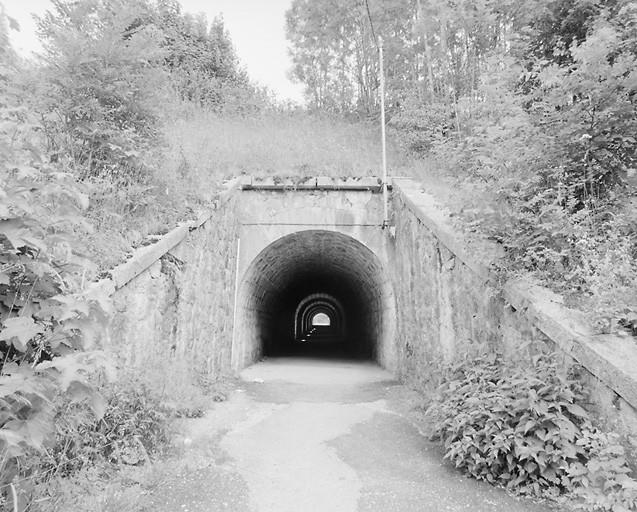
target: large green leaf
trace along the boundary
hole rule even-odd
[[[15,317],[7,319],[3,323],[4,327],[0,332],[0,341],[6,341],[13,345],[19,351],[24,352],[29,341],[37,335],[44,332],[44,328],[40,325],[34,322],[33,318],[29,317]]]

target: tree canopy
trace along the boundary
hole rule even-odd
[[[377,42],[383,40],[385,59],[389,127],[410,154],[429,162],[458,185],[481,191],[482,205],[463,205],[466,219],[503,245],[510,257],[509,268],[528,270],[555,286],[596,296],[603,288],[613,295],[611,282],[622,281],[623,302],[637,306],[628,296],[635,291],[634,271],[617,274],[610,263],[637,258],[637,215],[635,211],[635,186],[637,182],[637,8],[631,0],[393,0],[381,2],[377,0],[294,0],[287,14],[287,31],[293,63],[292,77],[304,84],[309,108],[362,116],[377,115],[379,76]],[[598,312],[611,310],[608,297],[597,302]]]

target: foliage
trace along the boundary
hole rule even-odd
[[[615,435],[604,433],[593,427],[588,412],[581,406],[585,403],[581,384],[572,376],[564,374],[553,355],[537,356],[531,366],[502,361],[493,354],[461,362],[449,368],[440,392],[439,402],[432,406],[432,416],[436,418],[433,435],[441,440],[445,449],[445,458],[475,478],[502,485],[519,492],[556,497],[562,492],[576,497],[580,507],[586,510],[634,510],[637,505],[637,481],[630,477],[623,450]]]
[[[567,472],[571,481],[575,486],[573,494],[576,504],[576,508],[588,511],[628,511],[637,509],[637,481],[630,477],[630,472],[626,462],[625,451],[616,434],[606,434],[594,428],[587,427],[583,431],[578,443],[587,455],[587,461],[583,464],[579,462],[569,465]]]
[[[98,288],[86,289],[85,285],[92,278],[94,267],[81,253],[82,245],[76,235],[90,229],[81,216],[89,201],[86,193],[73,177],[58,166],[48,162],[39,148],[35,118],[20,101],[21,96],[9,72],[0,83],[0,151],[3,155],[0,165],[0,354],[0,483],[4,484],[20,473],[25,455],[44,450],[53,431],[53,397],[62,392],[73,402],[88,401],[93,414],[99,418],[103,413],[103,401],[86,380],[87,374],[105,363],[105,358],[96,348],[97,331],[107,318],[109,307],[108,299]]]
[[[164,172],[164,161],[173,159],[162,126],[203,107],[220,112],[232,111],[244,115],[258,111],[269,101],[266,93],[252,86],[239,68],[230,39],[221,19],[216,19],[209,28],[205,18],[182,13],[178,3],[170,0],[152,2],[144,0],[109,2],[99,0],[59,1],[38,22],[45,52],[34,68],[21,72],[18,86],[27,92],[24,108],[36,114],[34,121],[44,132],[48,158],[78,177],[90,198],[89,208],[84,214],[97,231],[83,234],[88,252],[103,270],[119,263],[131,248],[142,243],[146,235],[162,232],[179,221],[191,217],[203,202],[198,194],[188,192],[199,186],[194,176]],[[205,184],[208,190],[215,190],[219,184],[211,178]]]
[[[637,13],[624,8],[615,18],[598,17],[584,42],[571,46],[566,53],[572,58],[573,64],[568,67],[560,67],[554,64],[543,67],[536,77],[540,84],[533,99],[533,115],[541,117],[545,128],[555,135],[555,146],[550,150],[565,168],[561,184],[567,192],[563,200],[569,209],[578,209],[584,203],[603,197],[616,185],[626,184],[627,173],[637,165],[637,142],[634,136],[637,130],[634,99],[637,70],[637,54],[631,46],[637,40],[625,32],[621,25],[633,23]]]
[[[561,65],[572,63],[571,54],[566,50],[574,44],[580,44],[586,39],[591,23],[599,13],[601,8],[604,4],[609,7],[619,3],[613,0],[599,3],[587,1],[565,0],[564,1],[547,3],[529,23],[535,33],[529,49],[535,57]]]
[[[293,76],[305,85],[307,100],[315,108],[348,112],[353,110],[367,114],[378,112],[379,69],[377,51],[378,37],[382,37],[385,54],[388,104],[398,111],[409,97],[414,97],[428,105],[438,102],[448,106],[465,94],[474,98],[483,59],[493,51],[508,46],[507,31],[519,24],[533,9],[535,2],[496,1],[492,0],[451,2],[444,0],[396,0],[376,2],[322,0],[318,1],[295,0],[287,14],[287,33],[294,65]]]
[[[164,396],[155,388],[151,388],[145,380],[130,372],[123,372],[114,383],[105,380],[94,372],[90,377],[91,382],[101,381],[96,386],[104,400],[102,417],[96,417],[87,402],[77,402],[68,394],[59,394],[52,398],[50,422],[54,429],[40,452],[28,454],[20,459],[20,477],[14,485],[23,504],[46,498],[63,499],[63,489],[68,486],[64,481],[80,480],[87,472],[98,471],[104,475],[111,474],[116,467],[145,465],[153,457],[164,454],[173,434],[172,423],[176,411],[164,404]]]
[[[222,116],[209,112],[196,112],[185,119],[178,119],[165,125],[166,138],[169,142],[169,149],[162,171],[172,194],[185,189],[188,198],[205,197],[212,189],[211,184],[219,184],[225,179],[245,173],[257,176],[288,175],[301,177],[320,176],[379,176],[380,148],[378,144],[378,128],[370,123],[358,123],[340,119],[330,115],[314,115],[303,112],[269,112],[248,118],[236,116]],[[388,153],[395,163],[402,159],[395,144],[389,144]]]
[[[219,111],[232,101],[233,95],[245,93],[246,98],[257,93],[249,82],[246,72],[240,68],[236,54],[222,17],[216,17],[210,25],[204,15],[193,16],[187,13],[182,13],[180,4],[175,0],[158,0],[155,6],[149,6],[151,13],[147,22],[155,26],[162,35],[161,46],[165,53],[163,64],[170,73],[171,80],[180,98]]]
[[[503,245],[507,257],[500,266],[508,272],[528,273],[561,292],[613,328],[616,320],[637,318],[637,215],[637,190],[635,72],[637,68],[637,26],[634,2],[619,0],[599,2],[560,0],[454,2],[439,0],[334,3],[330,0],[311,2],[296,0],[287,14],[287,26],[294,64],[294,77],[305,84],[308,103],[318,109],[364,114],[377,112],[378,65],[373,33],[383,36],[386,57],[387,101],[390,133],[397,137],[406,152],[415,157],[412,164],[398,172],[417,175],[430,183],[439,175],[455,190],[454,206],[468,231],[476,230]]]
[[[637,252],[637,218],[635,214],[635,126],[634,80],[635,56],[634,9],[620,1],[610,10],[594,9],[586,15],[584,33],[571,22],[582,17],[565,7],[560,23],[569,29],[571,45],[554,42],[555,59],[544,58],[546,47],[538,54],[539,45],[546,45],[545,33],[532,31],[539,25],[530,22],[528,35],[519,38],[509,55],[495,54],[483,61],[481,78],[477,90],[478,102],[459,97],[454,113],[437,122],[438,138],[428,139],[414,131],[401,136],[415,151],[427,150],[439,166],[469,192],[461,206],[463,219],[505,247],[507,258],[501,265],[509,271],[530,273],[591,312],[605,331],[622,317],[637,318],[635,256]],[[396,126],[401,131],[418,113],[416,109],[399,114]],[[545,16],[547,11],[540,10],[537,17]],[[568,2],[552,3],[565,6]]]
[[[75,512],[137,512],[148,509],[148,494],[158,488],[167,484],[171,475],[175,474],[178,461],[170,460],[166,462],[158,462],[151,465],[118,467],[100,466],[93,467],[89,466],[72,476],[54,479],[37,485],[33,492],[33,500],[26,495],[21,503],[28,503],[27,509],[39,512],[57,512],[61,510],[71,510]]]
[[[101,392],[105,399],[104,415],[99,419],[95,418],[80,404],[65,400],[57,408],[55,420],[57,427],[55,443],[41,462],[39,471],[46,471],[53,466],[59,475],[67,475],[75,473],[88,465],[97,465],[105,462],[109,463],[134,465],[144,463],[148,457],[161,452],[168,443],[170,435],[170,412],[162,403],[162,397],[143,382],[130,375],[121,375],[117,382],[101,387]]]
[[[576,383],[557,373],[555,365],[540,360],[537,371],[521,368],[504,368],[501,362],[494,358],[486,358],[453,368],[451,378],[443,385],[441,406],[442,420],[436,427],[436,433],[444,443],[447,459],[476,478],[517,488],[528,487],[535,492],[560,485],[564,465],[582,454],[576,443],[576,436],[587,414],[577,403],[582,399],[581,391]]]
[[[354,109],[366,114],[375,113],[378,109],[377,89],[379,85],[376,36],[385,37],[386,65],[390,87],[390,94],[413,75],[408,63],[414,58],[413,44],[409,41],[412,27],[409,21],[412,13],[411,2],[404,0],[393,0],[380,3],[370,2],[369,8],[362,2],[354,0],[343,1],[325,0],[317,1],[295,0],[286,15],[287,36],[291,43],[291,53],[294,67],[291,74],[306,86],[306,98],[311,107],[326,111],[347,113]],[[374,19],[374,27],[369,24],[369,15]]]
[[[137,26],[136,22],[144,12],[144,4],[140,2],[105,2],[97,0],[70,3],[60,0],[53,2],[54,10],[45,14],[38,22],[40,36],[45,47],[44,66],[37,70],[35,97],[39,100],[36,108],[41,114],[48,145],[57,160],[67,162],[76,175],[82,178],[108,176],[111,180],[127,182],[143,180],[149,172],[144,161],[144,153],[149,150],[157,129],[157,95],[161,92],[163,76],[158,64],[163,55],[160,46],[160,35],[151,27]]]
[[[16,20],[6,15],[4,5],[0,2],[0,75],[5,80],[5,74],[8,70],[8,66],[13,63],[16,59],[13,49],[10,44],[9,37],[9,29],[19,30],[19,26]]]

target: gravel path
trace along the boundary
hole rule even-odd
[[[442,462],[439,449],[420,435],[407,414],[414,394],[394,381],[389,373],[372,364],[294,359],[274,359],[254,365],[243,372],[241,383],[226,402],[220,404],[203,418],[188,422],[184,453],[187,463],[149,497],[149,510],[160,512],[213,512],[226,510],[236,512],[457,512],[544,512],[546,507],[512,497],[500,490],[464,477]]]

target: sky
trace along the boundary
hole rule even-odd
[[[288,45],[285,36],[285,12],[291,4],[292,0],[179,0],[185,12],[197,13],[204,12],[210,22],[218,14],[222,14],[235,46],[237,54],[253,80],[272,89],[283,99],[302,101],[302,86],[291,81],[287,76],[292,64],[287,50]],[[12,43],[16,50],[26,57],[40,48],[35,31],[35,25],[31,13],[42,14],[50,7],[50,0],[3,0],[7,15],[17,20],[20,26],[20,32],[11,31]]]

